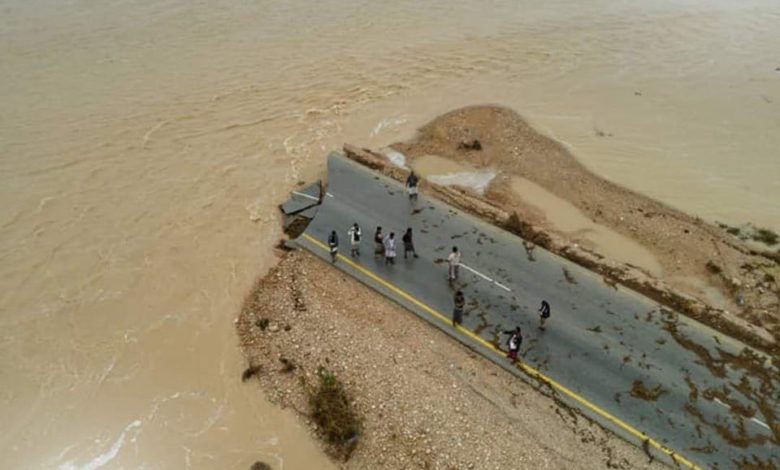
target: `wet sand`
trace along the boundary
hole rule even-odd
[[[585,215],[573,204],[553,194],[534,182],[519,176],[512,176],[510,182],[509,188],[533,211],[537,211],[535,216],[543,219],[549,224],[551,229],[564,233],[572,241],[594,249],[612,259],[637,266],[656,276],[660,276],[662,272],[660,264],[650,251],[637,242],[606,227],[596,223]],[[434,155],[424,155],[415,159],[411,165],[414,170],[422,176],[437,184],[458,185],[484,192],[481,186],[475,188],[469,175],[491,174],[496,176],[499,171],[490,168],[488,162],[482,162],[480,168]],[[459,179],[451,178],[459,175]]]

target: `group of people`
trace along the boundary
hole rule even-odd
[[[391,265],[395,263],[396,253],[396,240],[395,233],[382,234],[382,226],[377,226],[374,236],[375,249],[374,254],[376,259],[384,259],[385,265]],[[503,331],[508,337],[506,344],[508,349],[507,358],[516,361],[523,340],[521,328],[517,326],[514,330]],[[459,268],[461,264],[461,253],[457,246],[453,246],[452,250],[447,259],[448,267],[448,282],[453,288],[459,276]],[[452,324],[455,328],[462,324],[466,302],[464,293],[460,290],[456,290],[454,297],[454,305],[452,317]],[[362,238],[362,230],[356,221],[347,231],[350,244],[350,257],[359,257]],[[412,228],[408,227],[403,235],[402,240],[405,260],[410,254],[414,258],[418,258],[414,245]],[[406,181],[406,188],[411,202],[417,201],[419,177],[412,171]],[[332,262],[335,263],[338,257],[339,240],[337,232],[333,229],[328,238],[328,245]],[[545,323],[550,316],[550,305],[546,300],[542,300],[541,305],[538,311],[540,320],[539,325],[540,331],[545,329]]]
[[[397,252],[396,249],[396,239],[394,231],[384,236],[380,225],[378,226],[374,235],[374,241],[376,245],[374,252],[376,258],[384,259],[385,264],[394,264]],[[362,232],[360,227],[356,221],[351,228],[347,231],[350,243],[350,257],[360,257],[360,246],[362,239]],[[404,253],[404,258],[407,259],[410,255],[414,258],[418,258],[415,248],[413,238],[413,229],[408,227],[402,237]],[[331,261],[335,263],[338,257],[339,240],[337,232],[333,229],[328,238],[328,246],[331,257]]]

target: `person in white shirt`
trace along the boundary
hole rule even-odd
[[[395,234],[392,232],[384,238],[384,246],[385,264],[394,264],[395,259],[396,255],[396,245]]]
[[[452,251],[448,257],[448,280],[450,284],[454,283],[458,278],[460,261],[461,259],[461,254],[456,246],[452,248]]]
[[[353,257],[360,256],[359,248],[362,234],[359,225],[355,222],[351,228],[347,231],[351,244],[351,256]]]

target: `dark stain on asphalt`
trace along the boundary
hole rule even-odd
[[[691,378],[687,373],[684,378],[684,379],[689,388],[689,394],[688,398],[690,402],[694,402],[698,400],[699,394],[698,388]]]
[[[689,450],[700,453],[707,454],[712,454],[716,449],[710,441],[706,446],[698,447],[690,447]]]
[[[768,439],[762,435],[749,436],[746,429],[744,419],[737,419],[733,431],[726,421],[718,418],[712,421],[708,420],[696,406],[689,402],[685,407],[686,411],[697,419],[703,424],[711,427],[716,430],[720,436],[730,444],[740,448],[746,448],[751,445],[763,445]],[[763,467],[767,469],[772,467]]]
[[[571,284],[577,284],[577,282],[573,275],[572,275],[566,267],[562,267],[564,277],[567,282]]]
[[[701,361],[704,366],[717,378],[724,378],[726,374],[725,366],[722,360],[714,357],[708,349],[692,340],[682,333],[678,328],[677,321],[664,319],[663,322],[663,329],[667,331],[678,344],[684,348],[694,353]]]
[[[713,402],[716,399],[724,403],[729,407],[731,412],[745,418],[751,418],[755,416],[756,410],[750,406],[746,406],[737,400],[731,397],[727,389],[723,390],[724,389],[707,388],[701,393],[702,397]]]
[[[731,370],[740,370],[744,372],[739,382],[731,385],[749,404],[747,405],[733,396],[729,388],[709,389],[701,392],[701,396],[712,400],[716,398],[727,405],[734,425],[729,426],[728,420],[719,419],[714,421],[707,420],[697,408],[690,403],[686,410],[704,424],[712,427],[728,442],[740,448],[755,444],[763,444],[768,438],[774,445],[780,445],[780,424],[777,420],[776,413],[780,373],[761,356],[746,347],[737,355],[716,348],[719,357],[714,356],[709,350],[689,339],[678,330],[675,322],[665,321],[665,327],[679,344],[698,356],[699,362],[717,377],[725,378],[727,365]],[[761,435],[751,436],[746,432],[745,419],[760,414],[759,418],[765,423],[771,433],[771,438]]]
[[[632,397],[648,401],[655,402],[659,397],[667,392],[659,383],[651,387],[646,386],[641,379],[638,379],[633,382],[630,393]]]
[[[483,310],[479,310],[479,313],[477,313],[477,317],[480,319],[480,323],[476,327],[473,332],[480,337],[482,332],[491,325],[486,318],[486,314]]]
[[[601,333],[602,331],[600,325],[596,325],[590,328],[587,328],[587,331],[590,331],[596,333]]]
[[[500,326],[501,325],[494,325],[493,329],[491,331],[490,338],[491,336],[490,342],[494,344],[499,344],[500,340],[500,335],[502,330]]]
[[[645,320],[647,322],[652,322],[654,318],[653,313],[654,315],[655,310],[651,310],[646,313]]]

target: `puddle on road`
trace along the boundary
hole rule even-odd
[[[637,242],[607,227],[596,223],[590,219],[571,203],[553,194],[537,184],[521,177],[513,177],[511,181],[511,189],[524,201],[542,211],[548,221],[554,228],[586,243],[592,244],[599,252],[610,258],[640,267],[657,276],[661,275],[662,271],[661,265],[648,249]]]

